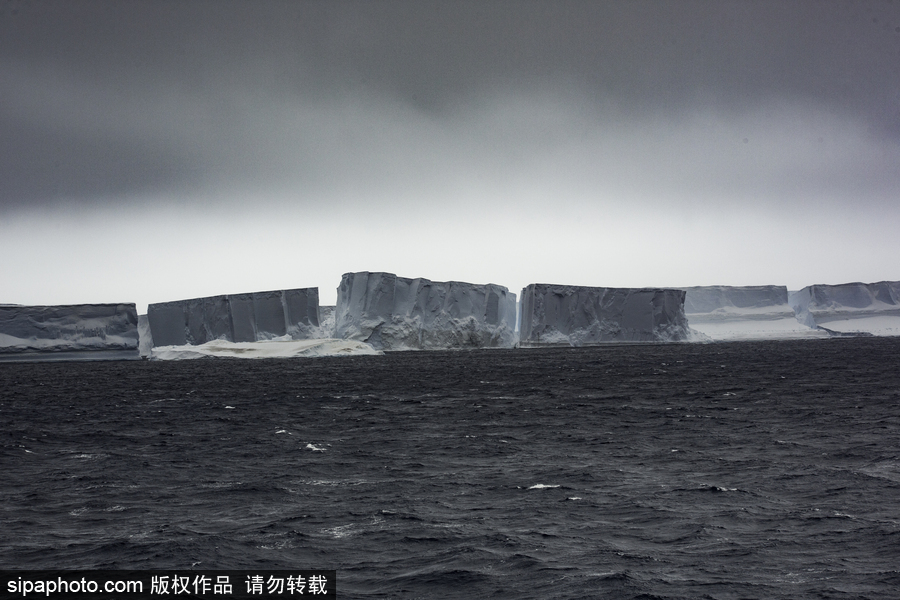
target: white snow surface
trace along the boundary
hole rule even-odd
[[[788,302],[788,292],[785,286],[766,285],[762,286],[713,286],[685,287],[685,313],[691,328],[702,333],[714,341],[768,339],[786,339],[827,337],[828,333],[799,323],[793,309]]]
[[[0,305],[0,361],[65,360],[115,360],[139,358],[138,347],[137,315],[135,304],[95,304],[39,306]]]
[[[410,279],[383,272],[344,273],[339,287],[335,318],[335,337],[367,342],[377,349],[396,350],[479,348],[491,347],[508,348],[515,346],[516,298],[506,287],[493,284],[482,285],[462,282],[436,282],[421,278]]]
[[[684,313],[684,291],[673,289],[639,288],[610,288],[544,284],[530,284],[522,290],[521,311],[520,344],[526,346],[549,345],[580,346],[609,343],[640,342],[669,342],[703,340],[703,336],[691,331]]]
[[[874,283],[863,283],[857,282],[835,285],[818,284],[809,286],[790,294],[789,300],[797,315],[797,319],[808,326],[848,334],[857,333],[884,336],[900,335],[900,281],[883,281]]]
[[[162,346],[153,348],[150,356],[152,360],[181,360],[214,357],[253,359],[268,358],[285,358],[363,355],[381,355],[381,352],[364,343],[350,340],[325,339],[293,340],[286,338],[252,342],[231,342],[224,340],[213,340],[200,345]]]
[[[318,287],[224,295],[152,304],[148,305],[148,320],[154,346],[200,345],[213,340],[224,340],[234,342],[255,342],[287,336],[291,339],[315,339],[325,337],[319,326]]]

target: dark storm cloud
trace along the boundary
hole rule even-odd
[[[392,177],[436,177],[459,162],[496,164],[500,170],[533,149],[535,161],[557,147],[576,153],[578,126],[603,136],[597,124],[607,114],[624,123],[662,116],[676,122],[706,110],[727,117],[755,111],[765,121],[764,106],[789,102],[858,123],[890,149],[900,144],[900,3],[882,2],[352,2],[53,2],[6,0],[0,9],[0,203],[5,207],[37,206],[61,200],[116,201],[147,191],[192,190],[213,181],[260,182],[282,179],[319,189],[354,178],[380,183]],[[510,98],[549,98],[544,115],[546,133],[525,125],[525,132],[510,131],[502,114],[496,126],[486,116]],[[853,180],[897,182],[882,170],[852,174]],[[553,132],[554,102],[562,115],[560,130]],[[733,181],[725,164],[717,176]],[[635,142],[624,151],[639,154],[641,145]],[[753,179],[752,168],[735,176]]]

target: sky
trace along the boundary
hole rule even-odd
[[[900,279],[900,1],[495,1],[455,1],[0,0],[0,303],[43,304],[134,302],[142,313],[148,303],[230,293],[318,286],[321,305],[332,304],[343,272],[388,271],[401,276],[505,285],[517,294],[529,282],[614,287],[674,287],[698,285],[803,285]]]

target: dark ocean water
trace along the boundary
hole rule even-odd
[[[223,359],[176,362],[0,364],[0,568],[145,569],[336,569],[340,598],[718,598],[900,598],[900,337],[769,342],[620,346],[589,348],[397,353],[376,357],[244,361]]]

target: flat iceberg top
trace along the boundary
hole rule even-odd
[[[255,295],[260,296],[276,296],[286,292],[291,293],[295,292],[308,293],[314,292],[317,296],[318,292],[318,287],[310,287],[306,288],[296,288],[281,290],[271,290],[246,292],[199,297],[174,300],[150,304],[156,306],[174,305],[186,303],[227,298],[236,298],[243,297],[250,298]]]
[[[151,360],[181,360],[211,357],[254,359],[269,358],[285,358],[363,355],[378,355],[383,354],[367,344],[355,341],[334,339],[292,340],[287,339],[252,342],[230,342],[223,340],[214,340],[201,345],[165,346],[152,348]]]
[[[631,288],[608,287],[596,286],[584,286],[564,284],[533,283],[528,285],[522,290],[532,289],[544,291],[551,291],[552,293],[567,294],[581,292],[586,292],[593,293],[597,292],[622,293],[649,292],[662,291],[683,292],[683,288],[669,288],[653,287]]]
[[[410,278],[402,277],[392,273],[386,272],[372,272],[365,271],[361,272],[352,272],[343,274],[341,279],[348,278],[355,278],[360,277],[365,278],[374,277],[381,280],[399,282],[408,285],[427,285],[448,286],[450,285],[473,288],[494,288],[509,291],[507,287],[495,283],[480,284],[457,281],[435,281],[420,277],[414,278]]]

